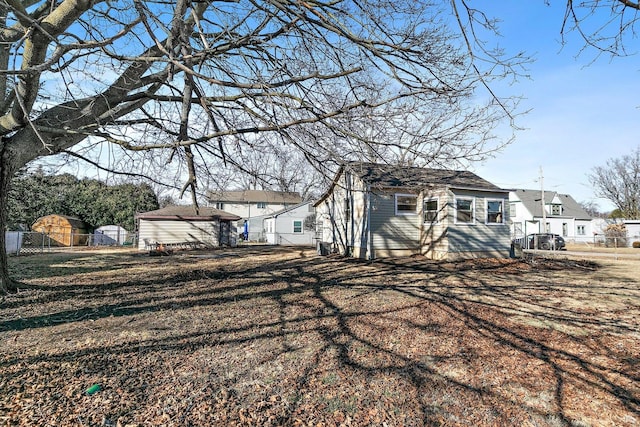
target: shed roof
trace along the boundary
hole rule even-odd
[[[32,226],[32,227],[41,222],[47,220],[45,219],[61,218],[67,221],[68,224],[73,228],[79,229],[81,230],[86,228],[86,223],[80,219],[76,217],[64,215],[56,214],[50,214],[41,217],[36,220]]]
[[[439,186],[456,189],[466,189],[506,193],[510,191],[499,187],[471,172],[462,170],[439,169],[360,162],[348,162],[340,168],[332,185],[326,193],[316,202],[316,206],[324,200],[332,190],[341,174],[346,170],[357,176],[364,182],[375,188],[414,188],[418,189],[430,186]]]
[[[214,219],[235,221],[240,219],[239,216],[217,209],[209,207],[199,207],[197,213],[194,206],[190,205],[174,205],[155,210],[137,214],[135,217],[145,219],[161,219],[184,220],[214,220]]]
[[[544,191],[545,205],[551,204],[554,198],[558,197],[562,205],[562,217],[570,217],[578,219],[589,219],[593,218],[568,194],[561,194],[554,191]],[[542,217],[541,190],[521,189],[512,190],[518,198],[529,212],[535,217]],[[557,216],[547,214],[545,216]]]
[[[297,204],[302,202],[302,198],[297,192],[270,191],[258,190],[241,190],[237,191],[209,191],[208,198],[210,202],[226,202],[255,203],[259,202],[289,204]]]

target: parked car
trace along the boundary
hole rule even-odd
[[[559,250],[563,250],[566,246],[564,238],[558,234],[546,233],[537,233],[535,234],[530,234],[523,238],[515,239],[512,243],[520,244],[523,249]]]

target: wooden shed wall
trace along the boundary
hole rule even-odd
[[[86,230],[80,220],[64,217],[66,216],[53,214],[39,218],[32,226],[32,231],[40,232],[49,236],[51,240],[62,246],[69,246],[86,244],[87,239]]]

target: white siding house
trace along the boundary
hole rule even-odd
[[[624,222],[627,232],[628,242],[628,246],[632,246],[634,242],[640,242],[640,220],[625,220]]]
[[[136,218],[138,222],[138,246],[140,250],[149,249],[150,245],[196,245],[209,247],[230,246],[235,246],[237,242],[237,224],[238,216],[212,208],[200,207],[197,214],[192,206],[170,206],[158,210],[137,214]]]
[[[519,238],[531,233],[554,233],[562,236],[567,240],[575,242],[593,242],[595,234],[601,233],[600,229],[589,214],[568,194],[562,194],[552,191],[544,191],[544,203],[541,190],[516,189],[510,192],[509,199],[510,203],[511,233],[513,238]]]
[[[239,191],[209,191],[207,195],[209,205],[220,210],[237,215],[242,219],[239,223],[239,227],[245,238],[252,241],[264,241],[265,237],[265,231],[263,227],[263,221],[266,217],[274,214],[284,209],[297,205],[303,201],[299,193],[291,192],[252,190],[241,190]]]
[[[263,221],[267,243],[277,245],[300,245],[311,246],[315,244],[314,240],[315,236],[315,210],[311,201],[308,201],[280,211],[270,216],[265,217]]]
[[[330,188],[315,205],[317,218],[318,248],[321,253],[336,252],[349,256],[371,259],[381,257],[421,254],[436,259],[474,258],[492,256],[509,257],[510,244],[507,212],[508,200],[508,190],[504,190],[468,171],[460,171],[397,166],[367,163],[352,162],[343,166],[338,172]]]

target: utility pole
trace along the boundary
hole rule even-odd
[[[547,232],[546,227],[546,213],[544,185],[543,176],[543,170],[541,165],[540,168],[540,174],[541,196],[542,218],[542,226],[540,231],[541,233],[545,233]]]

